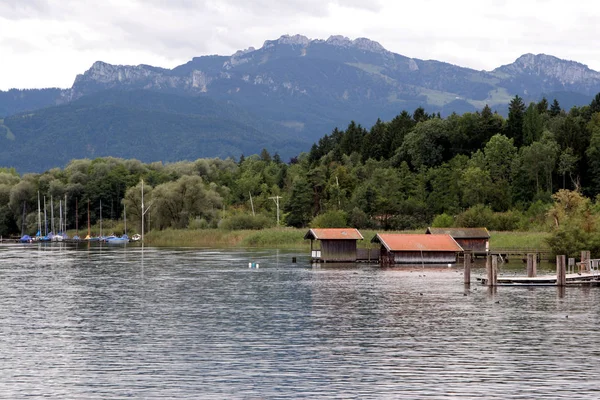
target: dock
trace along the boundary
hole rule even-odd
[[[589,251],[581,251],[581,262],[576,263],[574,258],[568,258],[564,255],[556,256],[557,273],[553,275],[537,276],[537,259],[536,254],[528,254],[526,275],[498,276],[498,262],[500,257],[496,255],[488,255],[486,262],[486,276],[475,279],[488,287],[501,286],[573,286],[575,285],[600,286],[600,259],[591,259]],[[464,284],[470,284],[470,257],[465,257],[465,263]]]
[[[537,276],[533,277],[521,276],[498,276],[496,280],[497,284],[496,286],[557,286],[557,275],[547,275],[545,276]],[[565,279],[566,285],[600,285],[600,274],[597,272],[590,273],[583,272],[579,273],[566,274]],[[488,278],[477,278],[477,281],[484,285],[488,284]]]

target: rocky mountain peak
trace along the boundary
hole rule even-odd
[[[514,63],[502,66],[493,71],[515,74],[526,74],[552,78],[556,79],[562,83],[575,83],[600,79],[600,73],[589,69],[586,65],[573,61],[561,59],[550,55],[542,54],[535,54],[527,53],[516,59]]]
[[[261,48],[266,49],[272,47],[279,44],[286,45],[296,45],[306,47],[311,43],[310,39],[302,35],[297,34],[292,36],[288,35],[283,35],[279,38],[275,40],[266,40]]]
[[[326,43],[334,46],[345,47],[353,47],[362,50],[377,53],[389,53],[380,43],[363,37],[352,40],[346,37],[339,35],[334,36],[330,36],[326,41]]]

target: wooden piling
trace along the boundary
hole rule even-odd
[[[557,255],[556,258],[557,272],[557,276],[556,285],[559,286],[565,286],[566,284],[566,256],[564,255]]]
[[[464,284],[466,285],[470,285],[471,273],[471,261],[472,253],[469,251],[465,251],[464,254]]]
[[[486,259],[487,284],[489,286],[494,288],[497,284],[497,276],[498,256],[496,255],[488,255]]]
[[[527,276],[530,277],[536,277],[537,275],[537,259],[536,254],[530,253],[531,254],[527,254]]]
[[[575,258],[568,258],[568,267],[567,269],[568,273],[572,273],[571,274],[576,272],[575,269]]]
[[[589,268],[588,264],[591,257],[590,251],[581,251],[581,262],[579,272],[587,272]]]

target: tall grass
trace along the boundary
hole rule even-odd
[[[169,229],[161,231],[151,231],[145,235],[145,244],[160,247],[196,247],[219,248],[246,248],[257,247],[261,248],[310,249],[310,241],[303,239],[309,228],[300,229],[281,227],[258,230],[233,230],[216,229],[182,230]],[[544,239],[549,238],[549,233],[543,232],[515,232],[491,231],[490,249],[521,249],[526,248],[543,250],[549,248]],[[379,246],[371,243],[371,239],[379,232],[375,230],[360,230],[364,240],[357,242],[358,248],[371,248]],[[386,232],[387,233],[424,233],[426,230],[414,230],[410,231]]]
[[[526,232],[504,231],[490,231],[490,247],[492,250],[497,249],[527,249],[548,250],[550,249],[545,240],[550,237],[551,234],[547,232]]]

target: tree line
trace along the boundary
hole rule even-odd
[[[295,227],[318,226],[348,226],[389,230],[417,229],[427,226],[481,226],[501,230],[534,229],[556,229],[548,213],[558,204],[554,196],[561,190],[576,192],[594,203],[600,191],[600,97],[598,93],[589,105],[563,110],[555,99],[551,104],[546,99],[527,105],[518,95],[511,100],[507,119],[485,106],[481,111],[443,117],[418,108],[412,112],[403,111],[390,121],[378,120],[368,129],[353,121],[344,129],[337,128],[314,143],[311,149],[285,162],[265,149],[259,154],[233,159],[202,159],[163,164],[111,158],[73,160],[63,169],[55,168],[40,174],[19,175],[11,168],[0,169],[0,235],[18,234],[24,225],[28,234],[37,230],[37,193],[46,198],[67,198],[68,228],[86,226],[88,200],[91,205],[89,216],[93,224],[99,220],[101,201],[103,219],[121,219],[125,208],[131,228],[141,225],[141,183],[144,179],[146,203],[151,204],[146,223],[150,229],[197,228],[257,229],[276,225],[277,207],[281,213],[280,224]]]

